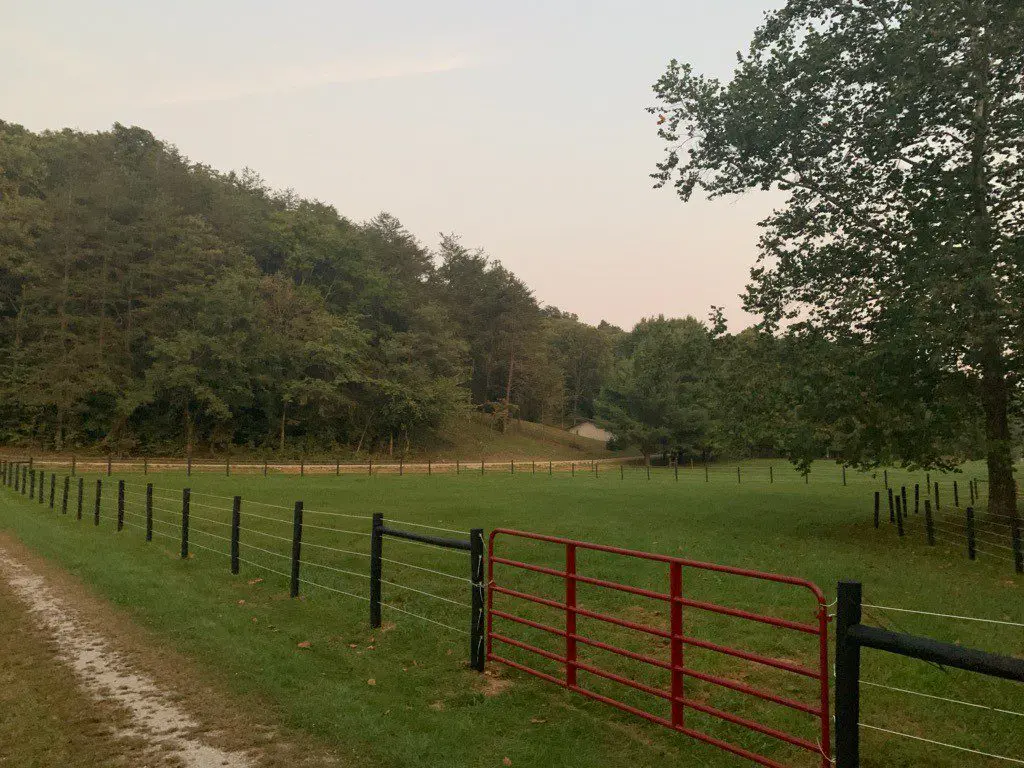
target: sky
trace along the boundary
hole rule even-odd
[[[466,246],[481,247],[528,283],[538,299],[594,323],[603,319],[628,329],[643,316],[706,316],[711,304],[724,306],[733,331],[752,323],[739,298],[757,254],[758,223],[781,199],[769,192],[683,204],[671,190],[655,190],[649,176],[664,150],[655,133],[652,85],[673,57],[725,79],[772,0],[659,0],[495,3],[409,0],[354,2],[343,0],[180,0],[175,3],[36,0],[6,5],[0,36],[0,118],[36,130],[71,127],[86,131],[105,130],[115,122],[144,127],[191,158],[221,170],[253,168],[272,186],[330,203],[351,220],[363,221],[386,209],[429,247],[436,247],[440,232],[457,232]]]

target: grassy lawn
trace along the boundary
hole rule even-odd
[[[281,720],[339,748],[354,766],[499,766],[567,766],[744,765],[738,758],[493,663],[484,678],[466,668],[468,610],[387,584],[383,631],[369,630],[367,602],[341,593],[366,596],[369,515],[454,529],[509,527],[797,576],[817,582],[832,601],[839,578],[861,579],[867,603],[1024,622],[1023,583],[1010,562],[985,555],[970,563],[952,532],[934,549],[925,544],[922,515],[910,517],[903,541],[886,520],[877,532],[871,524],[871,498],[882,479],[850,471],[843,487],[839,467],[822,463],[806,481],[776,461],[771,485],[765,461],[735,467],[681,468],[678,481],[669,469],[601,468],[599,475],[546,473],[380,476],[319,476],[125,475],[129,516],[124,532],[113,532],[117,477],[105,478],[99,530],[91,522],[96,475],[86,477],[85,520],[61,516],[8,490],[0,498],[0,527],[13,531],[34,550],[60,563],[172,646],[197,659],[226,688],[258,697]],[[1018,758],[1024,754],[1022,718],[867,687],[861,715],[865,723]],[[866,651],[863,680],[1024,712],[1024,687]],[[815,603],[798,589],[685,569],[686,596],[812,623]],[[816,660],[813,637],[687,608],[684,618],[687,634],[809,666]],[[423,569],[468,576],[466,556],[387,539],[384,564],[384,579],[462,603],[468,600],[468,584]],[[1024,632],[1017,628],[873,611],[869,621],[1002,653],[1024,655]],[[688,667],[775,689],[781,695],[814,703],[814,684],[797,676],[696,648],[687,650]],[[864,766],[987,765],[984,759],[865,731],[862,752]],[[689,697],[815,739],[811,717],[693,680],[686,683]],[[792,765],[818,765],[815,756],[691,710],[686,724]],[[668,626],[661,602],[580,586],[580,604],[659,627]],[[665,592],[665,568],[599,555],[584,555],[580,572]],[[291,506],[299,498],[306,504],[302,600],[286,598]],[[668,658],[663,642],[587,621],[579,630],[599,639]],[[226,558],[230,496],[243,495],[242,574],[231,577]],[[560,599],[558,580],[496,567],[496,582]],[[667,674],[595,650],[584,657],[654,685],[666,686]],[[193,489],[191,560],[178,558],[177,525],[181,487]],[[664,716],[664,702],[587,675],[581,683]],[[505,554],[554,567],[564,564],[558,547],[502,542]],[[140,526],[145,482],[155,483],[157,536],[147,545]],[[501,631],[558,653],[560,639],[506,624]],[[983,550],[1008,556],[1000,528],[985,523]],[[550,608],[517,604],[516,612],[561,627]],[[558,675],[554,664],[502,646],[501,653]],[[922,484],[925,476],[891,471],[890,484]],[[951,476],[932,476],[942,483],[943,512],[952,509]],[[961,506],[967,502],[966,480],[974,466],[961,479]],[[513,607],[510,599],[498,597],[495,607]]]

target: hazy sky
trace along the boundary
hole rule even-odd
[[[672,56],[702,71],[726,77],[771,0],[635,0],[631,2],[456,2],[447,0],[358,3],[341,0],[181,0],[174,2],[6,2],[0,32],[0,118],[37,130],[70,126],[89,131],[107,128],[116,121],[145,127],[195,160],[223,170],[253,167],[271,184],[328,202],[356,221],[389,210],[428,246],[436,246],[438,232],[458,232],[469,246],[481,246],[526,281],[540,299],[595,323],[603,318],[625,327],[652,314],[705,316],[710,304],[725,304],[734,331],[748,322],[738,298],[756,254],[757,223],[773,202],[764,194],[683,205],[669,190],[653,191],[648,175],[662,154],[652,118],[643,109],[653,102],[651,86]]]

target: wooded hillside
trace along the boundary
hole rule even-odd
[[[172,452],[231,444],[281,450],[387,451],[431,438],[472,407],[555,424],[590,415],[619,330],[606,325],[597,330],[551,308],[542,309],[527,287],[503,266],[445,234],[437,253],[430,252],[386,212],[365,223],[353,223],[326,204],[270,189],[253,172],[223,173],[191,161],[144,130],[116,125],[108,132],[85,134],[68,130],[38,134],[0,121],[0,324],[4,362],[0,376],[0,436],[6,443],[30,440],[48,449],[101,444],[114,451],[159,450]]]

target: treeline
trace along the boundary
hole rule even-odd
[[[590,415],[619,330],[609,326],[594,328],[552,308],[543,309],[516,275],[448,234],[432,254],[387,213],[361,224],[349,221],[328,205],[269,189],[253,172],[223,174],[189,160],[144,130],[116,125],[108,133],[33,132],[0,121],[0,440],[58,450],[95,445],[117,452],[219,450],[235,444],[257,450],[392,452],[431,442],[474,406],[495,413],[498,426],[515,417],[561,424]]]
[[[616,444],[654,454],[698,457],[786,456],[800,462],[829,454],[859,464],[905,457],[935,463],[974,452],[979,442],[976,389],[963,373],[820,336],[796,325],[784,336],[750,329],[730,336],[717,309],[707,321],[649,318],[627,333],[606,323],[593,327],[553,307],[541,307],[524,282],[484,253],[444,234],[436,251],[427,250],[390,214],[355,224],[324,203],[269,189],[253,172],[224,173],[193,163],[143,129],[115,125],[110,132],[85,134],[68,130],[37,134],[0,121],[0,442],[56,450],[90,446],[117,453],[244,450],[281,453],[402,454],[434,446],[473,409],[489,413],[497,429],[518,418],[564,426],[592,417],[616,434]]]
[[[737,334],[727,334],[721,311],[715,307],[708,320],[652,318],[643,321],[621,339],[617,362],[595,405],[598,418],[625,445],[637,446],[645,456],[711,459],[753,457],[786,457],[805,469],[813,459],[828,457],[859,467],[898,464],[950,467],[983,453],[984,437],[976,380],[960,371],[947,369],[919,357],[911,358],[886,346],[830,338],[799,323],[780,335],[749,328]]]

